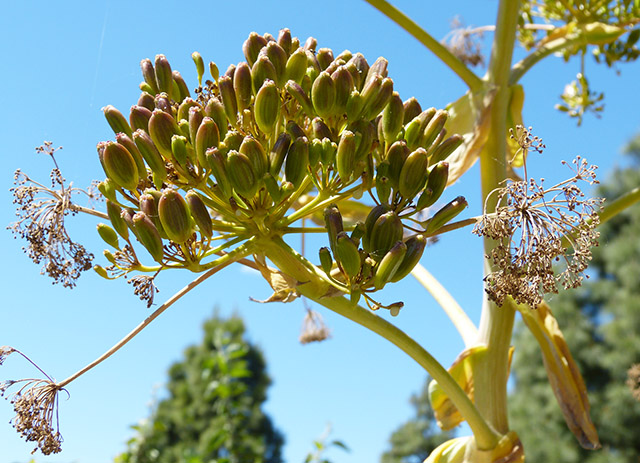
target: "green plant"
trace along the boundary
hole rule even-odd
[[[530,150],[542,151],[542,143],[522,123],[523,89],[518,80],[538,61],[555,53],[584,56],[590,48],[608,64],[637,58],[639,6],[630,2],[499,2],[493,45],[486,76],[480,77],[464,63],[473,61],[437,41],[385,0],[368,1],[425,45],[467,85],[468,91],[444,110],[424,109],[415,99],[402,100],[394,90],[383,57],[370,65],[361,54],[345,52],[337,56],[310,37],[303,45],[285,29],[277,36],[251,34],[243,46],[246,61],[221,73],[211,62],[206,80],[204,59],[194,52],[200,87],[192,97],[180,74],[173,70],[163,54],[142,62],[142,94],[127,120],[114,106],[103,109],[117,140],[98,144],[98,156],[107,177],[98,188],[107,201],[106,213],[86,208],[71,201],[74,191],[55,168],[53,189],[42,186],[20,173],[14,193],[21,217],[14,229],[29,241],[29,253],[57,281],[72,287],[90,257],[64,231],[64,216],[70,213],[89,213],[111,223],[98,225],[98,233],[113,250],[104,251],[108,264],[94,269],[107,280],[129,277],[137,295],[152,305],[157,273],[184,268],[200,275],[159,307],[131,333],[97,360],[62,382],[6,383],[2,391],[24,384],[13,397],[19,431],[48,454],[60,450],[59,432],[51,426],[58,391],[118,350],[181,297],[232,262],[258,269],[275,291],[270,301],[289,301],[301,295],[377,333],[399,347],[432,375],[431,399],[438,423],[446,430],[466,419],[474,435],[449,441],[434,451],[427,461],[521,461],[524,453],[516,433],[508,428],[506,387],[509,370],[511,336],[516,310],[522,313],[541,345],[547,371],[567,420],[583,447],[598,448],[598,437],[588,414],[586,390],[551,312],[542,300],[543,294],[579,285],[597,235],[596,226],[640,199],[640,191],[634,190],[601,211],[599,200],[585,198],[578,185],[595,182],[594,168],[578,158],[569,179],[549,187],[526,176],[526,157]],[[485,242],[486,291],[480,327],[476,328],[451,297],[419,264],[427,239],[471,224]],[[439,300],[464,339],[466,348],[448,372],[426,349],[374,311],[385,309],[398,316],[403,302],[386,300],[378,291],[412,273]],[[462,176],[477,159],[480,163],[484,215],[453,221],[466,208],[466,198],[449,198],[446,187]],[[315,265],[286,242],[290,234],[327,233],[329,246],[321,248]],[[579,90],[563,100],[570,115],[580,118],[599,103],[583,78]],[[531,50],[522,61],[512,63],[517,37]],[[554,274],[553,258],[561,259],[566,266]],[[449,202],[434,211],[429,208],[441,197]],[[42,150],[54,158],[50,144]],[[3,357],[16,350],[4,347]]]

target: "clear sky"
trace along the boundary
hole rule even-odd
[[[126,113],[139,96],[139,60],[164,53],[193,89],[197,80],[190,53],[198,50],[206,60],[214,60],[222,70],[243,59],[241,45],[251,31],[274,33],[286,26],[303,41],[312,34],[321,47],[362,52],[371,63],[380,55],[388,58],[390,76],[403,99],[416,95],[423,107],[442,107],[461,96],[463,84],[413,39],[361,0],[287,1],[200,2],[107,0],[87,2],[6,1],[0,19],[0,101],[4,109],[0,115],[0,223],[9,225],[14,219],[9,189],[17,167],[46,184],[51,161],[33,151],[44,139],[65,147],[56,157],[66,178],[79,187],[104,176],[97,159],[95,143],[114,137],[99,108],[111,103]],[[263,349],[273,382],[265,408],[286,438],[285,456],[288,463],[300,462],[329,422],[335,438],[343,440],[353,451],[329,453],[335,461],[347,463],[374,462],[388,445],[389,434],[411,414],[408,397],[420,388],[426,375],[417,364],[381,338],[318,307],[333,332],[332,340],[319,344],[302,346],[296,341],[304,314],[303,303],[261,305],[249,301],[249,297],[267,298],[271,290],[257,275],[232,266],[178,303],[116,355],[69,386],[71,398],[60,405],[62,432],[65,438],[61,455],[35,457],[38,462],[106,463],[125,448],[125,441],[133,434],[129,427],[148,415],[152,397],[162,397],[166,371],[188,345],[201,341],[201,324],[218,306],[222,314],[238,313],[245,319],[250,339]],[[22,244],[6,230],[0,233],[0,249],[4,264],[0,268],[0,345],[11,345],[26,353],[51,375],[62,380],[101,354],[150,313],[123,281],[107,282],[89,271],[73,291],[53,285],[21,251]],[[564,174],[559,161],[581,154],[600,166],[603,177],[621,162],[620,148],[640,127],[637,111],[639,65],[619,66],[620,75],[587,59],[592,88],[606,91],[606,111],[599,121],[588,114],[581,128],[553,108],[565,84],[574,78],[579,64],[552,58],[525,76],[525,121],[545,140],[548,150],[530,161],[530,174],[559,180]],[[481,295],[481,243],[467,229],[449,234],[426,252],[422,263],[450,289],[476,322],[479,316]],[[464,345],[433,299],[412,279],[385,289],[385,301],[403,300],[407,305],[394,321],[447,366]],[[479,26],[493,23],[497,1],[403,1],[394,2],[439,39],[448,32],[450,20],[458,13],[467,25]],[[9,403],[0,403],[0,463],[28,462],[32,445],[24,443],[7,423],[13,414]],[[101,260],[104,247],[94,231],[95,221],[89,218],[68,219],[70,232]],[[461,193],[469,199],[468,216],[480,213],[477,167],[446,193],[446,201]],[[166,298],[189,281],[185,271],[160,277],[158,299]],[[13,355],[0,370],[0,379],[23,377],[37,373]]]

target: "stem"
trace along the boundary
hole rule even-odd
[[[173,304],[200,284],[219,271],[250,253],[250,246],[243,245],[242,252],[236,252],[240,247],[218,259],[219,265],[207,271],[195,279],[171,297],[121,340],[101,356],[83,368],[66,379],[56,384],[57,387],[62,388],[88,371],[104,361],[125,345]]]
[[[421,43],[428,49],[465,82],[472,92],[478,90],[483,87],[484,82],[473,72],[444,45],[435,39],[428,33],[403,13],[385,0],[365,0],[371,5],[397,24]]]
[[[108,219],[109,218],[107,214],[106,213],[94,210],[94,209],[81,206],[74,204],[70,204],[68,208],[70,210],[76,212],[80,212],[104,219]]]
[[[482,196],[488,210],[495,210],[497,198],[489,195],[506,177],[506,152],[507,116],[509,100],[509,78],[516,33],[520,2],[516,0],[500,0],[495,33],[487,79],[491,88],[495,89],[494,99],[491,106],[491,127],[488,139],[480,160]],[[508,432],[507,399],[507,383],[509,371],[508,355],[513,327],[515,312],[510,306],[500,307],[488,300],[485,293],[479,331],[479,342],[488,346],[487,354],[474,369],[475,401],[482,414],[498,432],[504,433]],[[490,255],[495,243],[489,239],[485,239],[484,244],[485,255]],[[492,271],[491,263],[485,259],[485,274]]]
[[[471,347],[477,342],[478,331],[476,327],[465,312],[451,295],[431,273],[426,270],[421,264],[417,264],[411,272],[414,277],[434,298],[443,309],[446,314],[451,320],[463,339],[466,347]]]
[[[327,284],[319,275],[319,270],[291,248],[279,237],[272,237],[259,242],[258,247],[265,251],[266,256],[281,270],[299,281],[296,290],[302,295],[387,339],[406,353],[427,371],[439,384],[467,421],[473,432],[479,449],[492,449],[498,444],[499,436],[487,423],[471,400],[444,367],[428,352],[414,340],[400,329],[370,311],[352,303],[343,296],[327,297]]]

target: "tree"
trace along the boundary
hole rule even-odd
[[[204,323],[204,338],[201,344],[189,347],[185,352],[184,360],[170,366],[168,387],[169,397],[160,401],[145,424],[134,427],[139,433],[129,441],[127,451],[118,457],[120,461],[130,463],[163,463],[186,461],[194,463],[225,462],[231,463],[240,462],[282,463],[281,448],[284,438],[275,428],[271,420],[261,409],[270,380],[265,371],[266,365],[261,351],[246,340],[244,323],[237,315],[225,320],[216,315]]]
[[[452,432],[441,431],[438,427],[434,417],[434,413],[429,400],[429,384],[432,378],[427,378],[420,394],[415,394],[411,397],[410,401],[415,411],[415,416],[397,428],[390,437],[391,449],[383,454],[381,458],[381,463],[420,463],[425,460],[434,449],[444,442],[452,438]]]
[[[529,461],[553,463],[596,462],[619,463],[637,463],[640,457],[640,440],[637,433],[640,428],[640,405],[625,383],[629,368],[640,361],[640,288],[638,277],[640,270],[640,247],[637,240],[640,235],[640,207],[636,206],[615,217],[601,227],[600,247],[594,250],[591,279],[577,291],[563,293],[552,299],[552,307],[586,383],[592,408],[591,412],[604,449],[595,453],[579,448],[565,424],[557,407],[542,364],[539,348],[531,335],[521,325],[515,338],[516,352],[513,368],[516,386],[511,398],[511,424],[521,437]],[[618,169],[599,190],[599,194],[611,201],[640,184],[640,135],[628,145],[626,151],[634,158],[634,168]]]

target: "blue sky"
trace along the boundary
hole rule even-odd
[[[111,104],[126,113],[139,96],[139,61],[163,52],[192,88],[197,84],[191,53],[197,51],[222,69],[243,59],[241,45],[251,31],[276,33],[285,26],[303,41],[312,34],[321,47],[362,52],[371,63],[380,55],[389,59],[389,71],[403,100],[415,95],[424,106],[444,107],[464,92],[463,84],[419,44],[363,1],[329,1],[304,5],[298,1],[188,3],[162,0],[129,2],[112,0],[89,2],[5,2],[0,20],[1,102],[4,109],[0,118],[0,223],[8,225],[15,219],[9,191],[17,167],[46,183],[51,161],[33,151],[44,139],[65,147],[56,157],[66,178],[81,187],[103,176],[95,150],[96,142],[114,138],[99,108]],[[345,441],[352,453],[332,452],[335,461],[349,463],[377,460],[394,429],[410,416],[409,395],[419,389],[426,375],[419,366],[381,338],[326,311],[321,311],[334,336],[325,343],[303,346],[296,341],[304,314],[303,303],[261,305],[249,301],[249,296],[264,300],[270,293],[267,284],[255,274],[232,266],[180,301],[116,355],[69,386],[70,399],[61,402],[61,424],[65,441],[61,455],[35,458],[39,462],[104,463],[123,450],[132,432],[128,427],[147,415],[152,396],[161,397],[167,369],[187,346],[200,340],[202,323],[217,306],[222,314],[239,313],[246,321],[250,339],[264,350],[273,382],[265,408],[286,437],[285,457],[289,463],[300,462],[329,422],[333,427],[332,437]],[[4,297],[0,310],[0,344],[20,348],[56,379],[64,379],[106,350],[150,313],[123,281],[108,282],[88,272],[73,291],[51,284],[21,251],[22,244],[5,229],[0,235],[4,265],[0,266],[0,288]],[[587,60],[587,70],[593,89],[606,90],[606,110],[601,120],[587,115],[582,127],[552,108],[566,83],[574,78],[579,64],[552,58],[525,76],[525,120],[547,144],[546,154],[530,159],[529,174],[551,180],[564,177],[560,161],[580,154],[600,166],[601,177],[624,162],[619,149],[640,127],[637,115],[639,64],[620,66],[621,75]],[[423,263],[455,296],[476,322],[479,318],[481,295],[481,243],[467,229],[446,235],[425,253]],[[385,301],[402,300],[407,304],[394,322],[424,345],[442,364],[449,365],[464,345],[433,299],[412,279],[385,289]],[[477,26],[493,23],[497,1],[400,1],[394,3],[439,39],[448,32],[450,20],[458,13],[467,24]],[[21,441],[7,422],[13,414],[9,403],[0,403],[0,463],[29,461],[31,446]],[[480,213],[478,170],[474,168],[444,195],[449,199],[463,193],[469,201],[468,216]],[[70,232],[100,259],[103,248],[90,217],[68,220]],[[166,298],[190,281],[185,272],[161,276],[159,299]],[[0,370],[0,380],[35,374],[26,363],[12,356]]]

